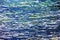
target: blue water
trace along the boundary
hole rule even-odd
[[[60,28],[60,12],[59,14],[60,10],[60,5],[59,7],[60,3],[58,0],[1,0],[0,3],[0,39],[9,40],[29,40],[29,39],[33,40],[37,39],[36,40],[40,39],[38,40],[42,40],[46,39],[44,40],[48,40],[54,37],[58,37],[59,36],[60,37],[59,35],[60,31],[59,32]],[[53,36],[48,36],[51,35]],[[43,39],[41,38],[45,38]]]

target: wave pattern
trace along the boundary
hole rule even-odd
[[[60,40],[60,23],[59,25],[60,21],[60,1],[58,0],[0,0],[0,39],[3,40]]]

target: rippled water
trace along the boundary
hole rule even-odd
[[[0,39],[3,40],[1,39],[6,40],[49,40],[49,39],[54,40],[57,39],[55,40],[60,40],[59,38],[60,36],[60,30],[59,32],[60,28],[60,1],[58,0],[1,0],[0,3]]]

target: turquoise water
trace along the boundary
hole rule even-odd
[[[59,7],[60,3],[59,0],[1,0],[0,3],[0,39],[9,40],[29,40],[29,39],[33,40],[37,39],[35,40],[48,40],[54,37],[58,37],[60,33],[59,29],[60,30],[59,26],[60,28],[60,23],[59,25],[60,21],[60,5]]]

